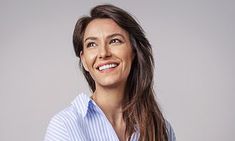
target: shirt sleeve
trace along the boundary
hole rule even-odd
[[[167,120],[166,123],[166,124],[168,136],[168,141],[176,141],[175,133],[171,125]]]
[[[54,116],[49,123],[45,136],[44,141],[70,141],[70,139],[66,128],[65,123],[62,117],[58,114],[59,115]]]

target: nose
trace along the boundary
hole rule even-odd
[[[103,45],[101,46],[100,46],[98,55],[100,59],[106,58],[111,56],[111,53],[109,47],[107,45]]]

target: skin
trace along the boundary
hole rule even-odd
[[[93,99],[102,110],[113,127],[120,141],[125,141],[125,125],[122,114],[122,103],[124,95],[124,91],[126,84],[127,79],[130,72],[131,66],[134,56],[133,52],[129,38],[129,34],[123,29],[116,24],[113,20],[109,19],[95,19],[89,23],[85,31],[83,42],[83,52],[79,53],[84,67],[90,74],[95,81],[96,89],[92,97]],[[110,63],[116,64],[118,65],[114,68],[107,69],[102,71],[98,70],[98,67]]]

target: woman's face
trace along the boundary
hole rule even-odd
[[[123,29],[116,24],[112,19],[95,19],[88,24],[84,34],[83,43],[83,50],[80,54],[83,65],[86,71],[88,71],[94,80],[96,85],[96,88],[101,87],[111,87],[124,86],[130,72],[132,61],[134,57],[128,33]]]

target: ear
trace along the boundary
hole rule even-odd
[[[80,54],[80,58],[83,66],[85,70],[89,72],[87,65],[85,60],[83,51],[81,51]]]

